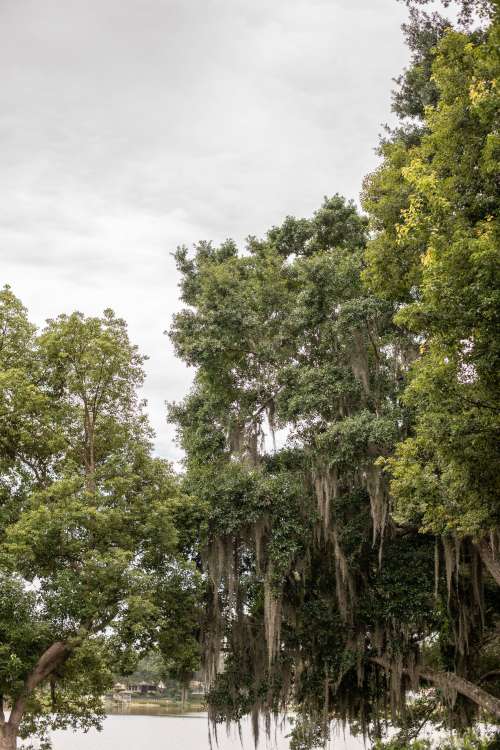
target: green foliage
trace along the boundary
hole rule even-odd
[[[386,742],[381,742],[377,743],[373,746],[373,750],[494,750],[498,745],[498,741],[492,733],[485,733],[479,734],[473,731],[468,731],[462,734],[456,735],[444,740],[415,740],[410,743],[396,739]]]
[[[325,731],[325,727],[307,717],[297,717],[294,721],[293,729],[289,736],[290,738],[289,750],[314,750],[314,748],[324,748],[329,734]]]
[[[422,355],[415,365],[405,401],[416,413],[415,434],[398,448],[396,459],[390,463],[394,478],[392,486],[400,518],[421,519],[422,528],[442,533],[453,532],[478,535],[498,525],[498,400],[499,386],[498,313],[499,307],[498,156],[497,138],[498,94],[498,23],[494,22],[485,35],[460,33],[449,29],[436,47],[431,75],[439,96],[434,104],[425,109],[426,131],[419,144],[409,149],[396,143],[386,147],[384,164],[368,185],[366,207],[373,211],[380,233],[367,250],[367,281],[389,298],[407,303],[399,309],[395,322],[413,332],[421,343]],[[406,291],[391,276],[380,273],[389,253],[400,267],[407,246],[415,248],[408,260]],[[389,195],[404,195],[396,215],[387,216],[387,199],[380,191],[380,180],[390,178],[401,186],[395,192],[386,181]],[[405,159],[394,158],[398,148]],[[406,278],[398,269],[394,277]]]
[[[183,296],[189,307],[175,317],[171,335],[178,354],[197,368],[193,390],[183,403],[169,410],[186,453],[185,491],[200,498],[209,511],[203,563],[208,572],[207,617],[202,636],[206,667],[213,677],[223,648],[225,667],[208,694],[211,716],[216,722],[263,710],[275,713],[292,699],[310,724],[295,735],[295,742],[315,742],[317,717],[332,716],[357,722],[362,732],[384,712],[390,680],[382,679],[369,657],[381,648],[394,659],[414,659],[420,641],[441,628],[445,617],[434,597],[434,540],[393,528],[385,479],[376,463],[378,456],[390,456],[407,425],[408,412],[398,399],[408,365],[404,355],[412,339],[392,325],[393,305],[365,291],[362,278],[366,223],[336,196],[309,220],[288,218],[262,241],[252,238],[245,254],[239,255],[230,241],[218,249],[202,242],[191,258],[185,249],[177,253]],[[282,448],[274,440],[275,430],[281,433]]]
[[[0,376],[0,580],[0,693],[11,705],[16,728],[23,737],[36,732],[43,738],[50,727],[95,725],[102,715],[101,695],[111,687],[113,672],[132,665],[142,653],[162,643],[175,643],[168,656],[173,669],[178,662],[183,672],[197,668],[198,572],[183,558],[195,544],[203,518],[203,508],[182,493],[169,465],[151,454],[151,430],[136,391],[143,381],[143,358],[129,342],[125,323],[108,310],[102,318],[86,318],[79,313],[49,321],[40,336],[28,322],[25,310],[7,288],[0,299],[0,317],[3,322],[2,369]],[[41,666],[55,648],[57,654],[46,669]]]
[[[238,719],[245,713],[275,713],[292,701],[302,717],[292,741],[300,748],[319,743],[331,718],[347,721],[360,732],[381,738],[388,714],[401,731],[388,747],[427,747],[416,738],[425,723],[456,727],[472,726],[488,691],[496,695],[498,596],[489,574],[495,571],[495,531],[498,527],[498,276],[498,141],[498,24],[493,12],[489,28],[453,30],[446,19],[416,11],[416,2],[405,30],[412,55],[410,68],[398,79],[393,105],[402,122],[380,145],[381,165],[364,183],[363,203],[369,222],[338,196],[327,200],[311,220],[288,217],[261,240],[252,237],[242,254],[231,240],[217,248],[201,242],[190,255],[185,247],[176,254],[185,309],[176,316],[170,333],[178,355],[197,370],[192,394],[169,412],[186,453],[185,492],[199,496],[209,511],[203,564],[208,573],[207,620],[203,629],[207,671],[213,681],[208,703],[213,720]],[[493,11],[488,3],[462,3],[462,22],[477,9]],[[424,680],[440,689],[419,690]],[[221,657],[226,667],[217,678]]]
[[[398,130],[381,146],[382,165],[365,183],[364,201],[375,234],[366,250],[365,284],[394,305],[396,325],[413,337],[412,365],[401,401],[407,409],[409,434],[387,461],[379,460],[391,478],[394,520],[403,526],[418,528],[421,532],[442,535],[445,555],[436,547],[436,576],[445,562],[449,602],[435,621],[440,633],[441,661],[450,669],[477,675],[478,663],[498,665],[498,639],[493,625],[498,592],[489,574],[498,582],[496,539],[499,526],[498,383],[499,238],[498,231],[498,122],[499,24],[496,3],[463,3],[462,20],[471,20],[473,12],[482,11],[490,23],[478,32],[465,27],[458,31],[416,11],[414,2],[412,20],[408,28],[414,56],[412,68],[400,79],[394,107],[399,114],[419,121],[408,138],[409,129]],[[463,618],[470,605],[465,604],[459,572],[460,559],[466,561],[468,579],[477,593],[486,570],[486,601],[493,620],[474,627],[475,647],[461,645],[461,656],[450,661],[447,645],[456,638],[456,617]],[[450,746],[483,746],[483,741],[470,735]],[[458,588],[455,604],[450,589],[452,578]],[[435,646],[426,649],[428,658],[437,658]],[[495,680],[486,688],[497,694]],[[426,46],[434,34],[433,46]]]
[[[414,9],[410,16],[409,22],[403,25],[407,44],[412,54],[409,68],[404,71],[396,80],[397,88],[393,93],[393,110],[400,119],[408,118],[412,119],[423,120],[425,116],[425,111],[427,107],[436,105],[439,99],[439,91],[432,76],[432,67],[435,55],[435,48],[445,32],[451,25],[449,21],[435,13],[430,16]]]
[[[428,740],[417,740],[407,743],[405,740],[403,745],[400,740],[389,741],[389,742],[382,741],[375,743],[373,750],[431,750],[431,742]]]

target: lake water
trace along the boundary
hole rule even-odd
[[[53,732],[53,750],[208,750],[210,746],[208,738],[208,727],[206,714],[162,715],[128,715],[111,715],[106,718],[101,732],[91,731],[87,734],[64,731]],[[218,732],[218,750],[241,750],[242,746],[236,728],[228,735],[223,725]],[[270,744],[264,735],[258,744],[261,749],[288,750],[289,745],[285,735],[291,730],[289,725],[274,735]],[[340,734],[330,744],[331,750],[362,750],[363,746],[362,740]],[[242,726],[243,749],[253,750],[254,746],[250,724],[247,720]]]

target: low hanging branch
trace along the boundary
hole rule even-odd
[[[24,687],[22,692],[15,702],[8,722],[9,726],[18,727],[22,719],[28,699],[33,690],[40,684],[59,666],[67,659],[71,652],[71,650],[67,643],[59,641],[51,645],[41,656],[36,665],[25,681]]]
[[[418,667],[418,674],[419,678],[431,683],[437,687],[447,691],[455,691],[466,697],[492,715],[500,718],[500,700],[477,685],[462,677],[454,673],[437,671],[427,667]],[[387,671],[391,671],[392,667],[390,661],[383,657],[370,657],[370,661],[382,667]],[[409,670],[403,669],[404,674],[409,674]]]

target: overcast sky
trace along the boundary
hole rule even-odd
[[[325,196],[338,192],[357,200],[363,176],[377,164],[374,150],[381,123],[390,121],[390,81],[408,61],[399,27],[406,13],[396,0],[0,0],[0,224],[1,284],[9,283],[28,308],[35,323],[74,309],[96,315],[109,306],[128,321],[132,338],[149,357],[146,394],[160,454],[174,459],[180,455],[165,419],[164,400],[180,400],[188,389],[191,375],[175,358],[163,332],[179,306],[176,269],[170,254],[178,244],[260,235],[289,214],[309,216]]]

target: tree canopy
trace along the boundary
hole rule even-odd
[[[111,686],[114,671],[133,669],[138,653],[169,640],[169,659],[177,657],[185,669],[195,669],[198,650],[194,636],[198,581],[186,558],[181,556],[185,499],[167,462],[152,456],[151,433],[137,390],[143,380],[143,358],[129,341],[125,324],[108,309],[101,318],[87,318],[78,313],[50,320],[40,335],[28,321],[27,312],[8,287],[0,293],[0,577],[0,705],[10,707],[9,717],[0,711],[0,747],[15,747],[15,736],[37,733],[43,738],[49,727],[69,725],[89,727],[102,715],[101,695]],[[178,645],[172,650],[173,631]],[[175,609],[167,604],[175,599]]]
[[[411,428],[411,410],[401,399],[409,366],[418,351],[412,336],[392,322],[392,304],[365,291],[361,280],[365,224],[338,196],[323,205],[311,222],[288,220],[261,242],[251,240],[245,254],[239,255],[231,242],[217,249],[202,243],[191,261],[183,249],[176,256],[185,276],[183,291],[191,308],[176,317],[171,334],[179,352],[198,367],[194,389],[184,404],[171,408],[186,452],[187,492],[200,495],[210,508],[208,566],[212,590],[211,609],[204,647],[208,673],[214,684],[209,702],[214,720],[237,719],[247,712],[277,712],[294,701],[310,722],[335,716],[376,734],[388,705],[398,723],[406,690],[423,680],[460,695],[448,720],[469,722],[475,706],[498,714],[498,701],[470,681],[485,665],[470,665],[469,656],[492,636],[496,614],[494,588],[488,580],[484,597],[478,549],[467,543],[458,553],[463,565],[455,570],[455,550],[451,562],[447,545],[442,552],[436,534],[420,534],[416,524],[393,515],[386,474],[379,465]],[[327,220],[335,214],[358,226],[357,242],[342,247],[342,226],[335,226],[336,247],[329,244]],[[460,591],[449,587],[450,564]],[[217,677],[222,648],[226,667]],[[285,251],[287,238],[292,237],[290,254]]]
[[[175,317],[171,333],[178,355],[197,370],[192,393],[170,409],[186,454],[186,492],[202,497],[210,510],[205,560],[210,589],[204,649],[210,683],[209,708],[213,721],[237,720],[246,713],[269,717],[294,704],[300,716],[291,745],[297,748],[321,745],[331,720],[339,719],[380,741],[387,716],[401,731],[391,746],[408,747],[425,721],[461,730],[500,716],[498,672],[499,563],[498,442],[498,20],[493,4],[464,4],[464,22],[481,9],[489,20],[480,29],[454,29],[447,19],[414,11],[406,30],[413,56],[410,68],[398,79],[393,106],[401,121],[380,144],[381,165],[364,183],[363,202],[367,219],[339,195],[327,199],[312,219],[288,218],[261,240],[251,237],[242,252],[230,240],[218,247],[206,243],[176,252],[185,309]]]
[[[409,146],[397,138],[385,145],[382,166],[366,182],[364,199],[378,236],[368,246],[365,276],[370,289],[397,305],[396,323],[414,334],[422,349],[404,399],[414,409],[416,422],[414,432],[399,448],[391,466],[394,478],[392,488],[400,513],[441,534],[471,535],[478,538],[498,528],[499,355],[498,346],[499,305],[498,144],[498,23],[493,23],[487,32],[466,34],[449,29],[435,49],[431,75],[436,92],[436,104],[425,109],[425,129],[417,143]],[[393,266],[390,273],[384,273],[389,254]]]

